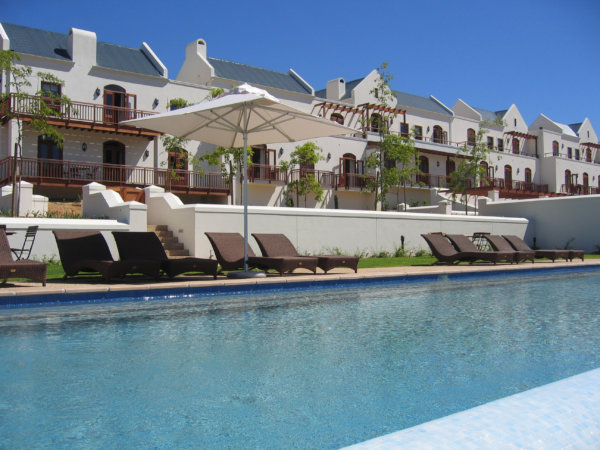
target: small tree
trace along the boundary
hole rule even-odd
[[[391,167],[383,167],[382,176],[384,180],[383,187],[396,186],[397,200],[399,196],[400,186],[403,186],[403,204],[407,203],[406,185],[411,182],[412,176],[421,173],[416,162],[419,156],[419,150],[415,147],[412,135],[406,136],[401,136],[389,134],[384,137],[381,144],[385,157],[388,161],[392,162]]]
[[[38,89],[35,94],[35,99],[25,92],[31,86],[32,68],[28,66],[20,65],[20,58],[18,54],[11,51],[0,51],[0,69],[6,82],[6,93],[2,101],[8,101],[11,94],[15,97],[14,108],[7,108],[7,118],[16,118],[17,128],[17,140],[14,153],[12,208],[13,217],[17,214],[19,207],[20,192],[18,192],[18,182],[21,176],[23,132],[23,126],[22,119],[25,115],[31,118],[31,125],[36,133],[52,140],[62,149],[64,137],[55,127],[49,124],[48,120],[54,117],[61,117],[64,111],[72,109],[72,101],[64,95],[48,90]],[[52,74],[44,72],[37,72],[37,75],[42,82],[63,86],[64,82]]]
[[[280,165],[284,171],[288,172],[296,166],[300,169],[298,179],[290,181],[287,186],[288,192],[292,192],[296,194],[296,206],[299,206],[299,197],[304,197],[304,205],[306,208],[307,198],[308,194],[314,194],[316,201],[321,201],[324,195],[324,191],[313,173],[309,171],[317,162],[324,159],[321,148],[311,141],[309,141],[300,146],[297,146],[290,156],[290,161],[281,161]]]
[[[243,148],[229,148],[219,147],[213,152],[207,153],[195,159],[200,162],[203,161],[210,165],[213,165],[219,167],[223,176],[227,177],[229,185],[232,190],[231,204],[235,204],[233,188],[233,182],[236,176],[240,175],[240,199],[242,196],[242,185],[241,181],[243,176],[247,176],[247,174],[243,174]],[[253,149],[250,146],[247,150],[247,165],[249,168],[252,164]]]
[[[380,135],[380,142],[378,147],[365,158],[365,166],[376,171],[376,179],[366,178],[366,185],[368,190],[375,193],[375,208],[380,201],[383,209],[387,209],[387,196],[391,187],[404,185],[404,200],[406,204],[406,183],[410,182],[412,175],[419,172],[415,162],[418,157],[418,151],[415,147],[412,136],[400,136],[390,133],[390,125],[392,120],[396,115],[394,111],[396,100],[396,96],[390,85],[393,76],[387,72],[387,64],[385,61],[378,69],[379,76],[375,86],[371,91],[377,101],[381,114],[371,119],[371,125],[375,125]]]
[[[455,191],[461,193],[465,206],[465,214],[468,214],[468,190],[479,180],[487,185],[487,175],[486,168],[480,164],[483,161],[487,161],[490,150],[484,140],[484,138],[488,130],[482,127],[476,133],[474,142],[470,145],[467,143],[460,148],[457,154],[460,158],[454,172],[450,174],[449,185]]]

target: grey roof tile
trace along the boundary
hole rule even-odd
[[[69,61],[71,60],[71,56],[68,52],[68,39],[67,35],[55,32],[48,31],[2,22],[2,25],[10,40],[10,48],[18,53],[34,55],[50,58]]]
[[[494,112],[480,108],[473,107],[475,108],[472,108],[482,115],[482,120],[485,121],[492,123],[496,122],[498,119],[503,117],[507,110],[498,111]]]
[[[437,102],[430,98],[402,92],[395,91],[398,102],[397,107],[406,109],[407,108],[412,108],[432,112],[443,115],[452,116],[452,112],[445,108]]]
[[[571,124],[569,124],[569,126],[577,135],[579,135],[579,130],[582,124],[582,122],[579,123]]]
[[[215,76],[226,79],[280,89],[288,91],[308,94],[312,93],[309,89],[290,74],[229,61],[209,57],[208,60],[215,70]]]
[[[161,71],[156,67],[153,64],[140,49],[135,49],[98,41],[97,46],[97,64],[101,67],[110,68],[135,73],[156,76],[161,76]]]
[[[14,24],[1,23],[9,37],[11,49],[17,52],[68,61],[73,60],[68,51],[68,35]],[[101,67],[116,69],[134,73],[157,76],[161,76],[161,71],[146,56],[141,50],[103,42],[97,42],[97,64]]]

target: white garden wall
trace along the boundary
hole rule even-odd
[[[588,252],[595,252],[600,244],[600,234],[597,227],[600,222],[600,194],[591,196],[581,196],[525,200],[505,201],[493,203],[480,202],[480,213],[491,216],[524,217],[530,221],[525,238],[531,246],[535,237],[538,248],[563,248],[569,243],[570,248],[582,249]]]

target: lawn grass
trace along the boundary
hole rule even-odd
[[[378,268],[395,267],[418,266],[426,266],[434,264],[437,260],[436,258],[430,255],[425,256],[415,256],[411,257],[407,256],[403,257],[377,257],[361,258],[359,261],[358,268]],[[64,271],[61,264],[58,262],[49,262],[47,269],[47,279],[62,279],[64,276]],[[600,259],[600,254],[586,254],[584,259]],[[535,261],[546,262],[550,260],[538,259]],[[94,274],[89,274],[88,276],[94,276]]]

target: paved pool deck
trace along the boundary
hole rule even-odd
[[[97,292],[140,291],[149,293],[153,290],[211,287],[278,283],[313,282],[340,280],[353,280],[411,276],[455,274],[462,273],[481,273],[493,271],[534,270],[540,270],[552,268],[600,267],[600,259],[589,259],[584,261],[562,262],[544,262],[513,264],[480,264],[451,266],[443,265],[409,266],[366,269],[359,269],[357,273],[345,268],[334,269],[327,274],[321,273],[314,274],[300,271],[282,277],[275,274],[270,274],[265,278],[239,279],[229,279],[220,275],[216,280],[209,276],[179,276],[172,280],[164,278],[157,281],[144,277],[127,277],[124,282],[118,281],[106,283],[98,278],[79,278],[64,280],[49,280],[44,288],[40,283],[9,280],[6,284],[0,287],[0,297],[28,296],[41,295],[90,293]]]

